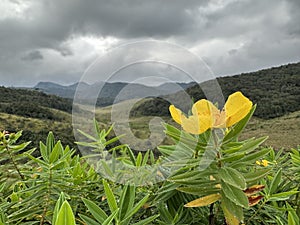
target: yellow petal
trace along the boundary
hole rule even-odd
[[[213,194],[203,197],[199,198],[188,203],[183,206],[187,207],[197,207],[206,206],[211,204],[215,202],[221,198],[221,195],[219,194]]]
[[[187,118],[188,117],[182,116],[181,119],[182,123],[181,124],[183,129],[187,132],[193,134],[199,134],[200,132],[200,130],[198,116],[191,116]]]
[[[169,110],[173,119],[173,120],[179,124],[181,124],[181,118],[183,114],[181,110],[177,109],[174,105],[170,105]]]
[[[262,160],[262,165],[265,167],[267,167],[269,162],[266,160]]]
[[[202,99],[193,104],[192,111],[193,115],[210,116],[212,117],[215,114],[219,112],[215,105],[214,105],[209,101],[205,99]]]
[[[224,106],[226,114],[226,127],[229,127],[235,124],[245,117],[250,111],[252,107],[252,102],[240,92],[235,92],[235,93],[229,96],[227,101]]]
[[[220,112],[216,106],[214,105],[209,101],[205,99],[202,99],[198,101],[193,105],[192,110],[193,115],[198,115],[200,119],[200,121],[202,124],[204,120],[205,125],[203,126],[207,126],[209,123],[209,128],[212,128],[214,124],[217,117],[219,117]],[[204,131],[204,128],[203,129]]]
[[[183,115],[181,118],[182,126],[183,129],[187,132],[193,134],[200,134],[211,128],[211,117],[207,116],[203,116],[193,115],[188,117],[188,118]]]

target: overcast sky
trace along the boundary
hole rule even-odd
[[[0,0],[0,85],[13,86],[32,86],[41,81],[51,81],[63,84],[70,84],[79,81],[87,67],[100,56],[104,55],[112,48],[130,42],[150,39],[169,42],[185,48],[203,59],[216,76],[231,75],[288,63],[300,61],[300,0],[294,0],[169,0],[25,0]],[[178,71],[173,76],[180,81],[184,81]],[[162,48],[163,54],[167,54],[167,49]],[[180,61],[184,61],[185,57],[179,57]],[[130,68],[130,73],[134,73],[134,69]],[[161,68],[162,74],[167,68]],[[125,50],[123,57],[127,55]]]

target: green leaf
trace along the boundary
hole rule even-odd
[[[224,213],[225,218],[226,220],[226,224],[231,225],[239,225],[241,220],[243,220],[243,212],[242,207],[238,206],[233,203],[228,199],[225,197],[223,197],[222,200],[221,206]]]
[[[85,225],[99,225],[99,222],[97,222],[94,220],[84,215],[80,214],[79,213],[79,217],[87,224]]]
[[[243,152],[239,153],[241,152],[236,152],[238,153],[227,155],[229,156],[225,155],[227,156],[221,158],[220,161],[222,162],[229,163],[237,161],[245,156],[245,153]]]
[[[284,192],[273,194],[272,194],[268,200],[269,201],[284,201],[290,198],[290,196],[291,196],[298,193],[300,191],[287,191],[289,192]]]
[[[232,168],[228,167],[224,167],[219,170],[219,175],[222,180],[226,183],[239,189],[242,190],[246,189],[246,181],[242,174],[236,170]]]
[[[149,222],[151,222],[160,216],[158,215],[155,215],[151,216],[145,219],[131,225],[146,225],[151,223]]]
[[[136,166],[136,160],[135,156],[133,152],[130,148],[127,148],[127,151],[129,154],[130,159],[134,166]]]
[[[126,214],[126,218],[124,219],[125,221],[131,218],[132,218],[133,215],[146,203],[149,197],[149,195],[147,195],[142,199],[131,209],[128,210],[130,211]]]
[[[119,205],[120,211],[119,216],[119,220],[122,220],[128,212],[133,206],[135,198],[135,188],[136,187],[127,185],[125,186],[124,186],[120,199]]]
[[[277,188],[279,183],[280,183],[281,179],[281,173],[282,169],[280,168],[275,175],[270,185],[268,194],[271,195],[275,192]]]
[[[93,202],[87,199],[82,199],[85,205],[88,209],[90,212],[99,223],[103,223],[108,217],[106,213],[99,207]]]
[[[245,142],[242,147],[239,151],[240,152],[244,152],[249,153],[256,149],[257,148],[269,138],[267,137],[261,137],[256,139],[252,139],[245,141]]]
[[[142,154],[143,153],[139,152],[136,159],[136,166],[139,167],[142,165]]]
[[[289,212],[288,213],[288,225],[298,225],[300,223],[300,219],[296,212],[291,206],[290,204],[286,203],[287,204],[287,208]]]
[[[264,169],[259,169],[253,172],[248,172],[244,174],[244,178],[245,178],[247,183],[254,183],[265,177],[271,170],[271,168],[262,168]]]
[[[241,206],[245,208],[249,208],[249,204],[248,199],[242,190],[239,189],[226,183],[222,181],[221,180],[221,185],[222,189],[221,193],[234,203],[237,205]]]
[[[47,158],[48,157],[49,157],[52,150],[55,144],[55,141],[54,136],[52,132],[49,132],[48,136],[46,140]]]
[[[75,218],[72,209],[67,201],[64,201],[58,214],[58,216],[55,225],[67,225],[65,224],[72,225],[76,225],[75,220]]]
[[[52,163],[56,162],[58,159],[60,155],[61,153],[62,155],[63,150],[63,146],[62,146],[60,141],[58,141],[53,148],[50,154],[49,158],[49,162]]]
[[[220,191],[220,189],[218,188],[206,186],[207,187],[181,187],[177,188],[177,190],[185,193],[196,195],[206,195],[210,194],[219,193]]]
[[[261,158],[267,154],[268,154],[271,149],[269,148],[263,148],[265,149],[261,149],[255,152],[252,152],[236,162],[237,163],[233,163],[231,164],[232,168],[233,166],[238,164],[239,163],[243,162],[252,163],[252,162],[257,160]]]
[[[113,220],[114,220],[117,215],[119,211],[119,209],[115,210],[102,224],[103,225],[110,225]]]
[[[105,194],[106,195],[110,210],[112,213],[118,209],[118,208],[115,197],[109,185],[106,181],[106,180],[103,179],[103,183]]]
[[[143,158],[142,165],[142,166],[146,166],[149,158],[150,150],[148,150],[145,154]]]
[[[54,210],[52,220],[53,225],[57,219],[59,211],[62,205],[66,199],[65,200],[65,196],[63,192],[60,195],[60,196],[56,203]]]
[[[47,146],[41,142],[40,143],[40,152],[42,157],[44,161],[48,162],[49,158],[47,152]]]

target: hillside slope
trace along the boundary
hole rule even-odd
[[[255,103],[258,105],[255,116],[265,119],[279,117],[294,111],[300,110],[300,63],[296,63],[254,72],[232,76],[216,78],[222,90],[225,100],[231,94],[236,91],[241,91]],[[141,104],[138,104],[131,112],[132,116],[169,116],[168,106],[171,104],[162,98],[151,98]],[[193,99],[198,100],[206,97],[198,85],[186,89],[186,91]],[[182,101],[178,107],[187,112],[191,103]],[[173,98],[178,100],[181,93],[171,95]],[[210,80],[206,82],[209,84]]]
[[[12,132],[23,130],[23,135],[22,139],[25,141],[32,141],[32,147],[37,147],[40,140],[45,140],[49,131],[53,131],[58,138],[64,143],[75,147],[71,121],[72,101],[70,100],[51,95],[47,95],[37,91],[20,89],[0,87],[0,130],[6,130]]]

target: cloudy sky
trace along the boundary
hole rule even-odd
[[[27,0],[0,0],[0,85],[15,86],[32,86],[41,81],[52,81],[62,84],[69,84],[79,81],[82,77],[84,72],[98,57],[103,56],[111,49],[123,44],[144,40],[156,40],[174,44],[182,47],[202,58],[216,76],[227,75],[256,70],[273,66],[300,61],[300,0],[292,0],[175,0],[169,1],[161,0]],[[168,54],[168,49],[160,48],[164,55]],[[174,76],[182,81],[177,70]],[[179,61],[185,61],[185,57],[178,56]],[[125,57],[129,54],[124,51],[121,57]],[[127,72],[133,73],[134,69],[130,68]],[[161,68],[162,73],[167,68]],[[142,54],[138,51],[134,54]]]

